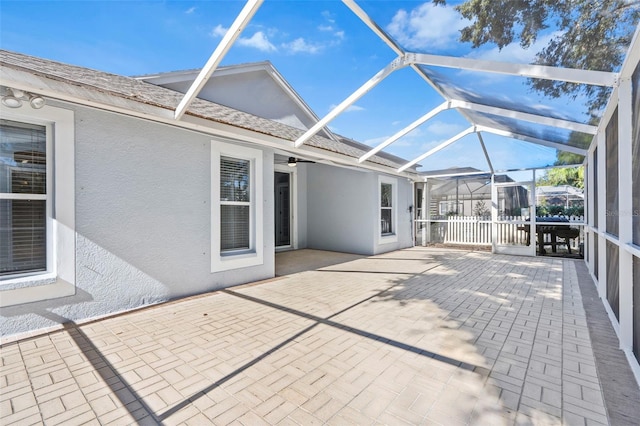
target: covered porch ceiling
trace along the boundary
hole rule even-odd
[[[442,103],[425,113],[415,115],[412,122],[377,144],[371,144],[371,149],[352,162],[355,167],[379,152],[385,150],[419,127],[446,112],[454,111],[468,123],[468,127],[461,131],[451,134],[443,141],[422,151],[416,150],[396,172],[400,174],[413,167],[422,167],[424,161],[464,138],[474,138],[486,161],[486,169],[478,173],[493,173],[497,171],[485,140],[486,135],[500,136],[513,144],[513,157],[518,156],[518,141],[585,156],[593,137],[597,133],[599,117],[580,117],[559,109],[552,103],[528,104],[506,94],[486,93],[474,87],[474,81],[486,74],[504,76],[520,83],[530,78],[551,80],[593,86],[610,88],[610,93],[615,94],[620,81],[620,73],[581,69],[570,69],[456,56],[436,55],[407,48],[397,41],[355,0],[342,0],[343,5],[351,11],[396,57],[372,77],[362,76],[363,83],[344,99],[337,99],[332,109],[292,143],[292,149],[300,148],[315,135],[344,113],[360,99],[393,74],[402,69],[409,69],[442,98]],[[196,97],[260,8],[265,0],[248,0],[174,111],[174,119],[180,120]],[[639,32],[637,28],[628,52],[635,55],[640,49]],[[429,169],[423,169],[418,179],[426,179]],[[540,169],[550,164],[540,164]]]

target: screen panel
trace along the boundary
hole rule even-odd
[[[615,236],[619,236],[619,205],[618,198],[619,194],[618,167],[618,110],[617,107],[605,129],[606,145],[606,232]]]
[[[617,245],[607,241],[606,244],[606,250],[607,268],[606,272],[607,286],[607,299],[613,312],[619,321],[619,249]]]
[[[632,194],[640,194],[640,65],[639,63],[633,74],[632,79],[633,107],[632,122],[632,175]],[[640,196],[634,196],[632,200],[633,243],[640,246]]]

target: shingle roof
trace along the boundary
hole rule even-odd
[[[23,71],[49,79],[55,80],[105,94],[173,111],[183,97],[181,93],[133,78],[104,72],[4,50],[0,50],[0,66]],[[302,130],[211,102],[196,98],[188,110],[187,114],[209,120],[249,130],[293,142],[305,132]],[[354,158],[362,156],[368,149],[361,149],[362,144],[339,142],[317,135],[306,142],[307,146],[313,147]],[[376,164],[398,169],[403,163],[402,159],[385,153],[372,156],[368,161]]]

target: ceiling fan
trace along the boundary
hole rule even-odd
[[[315,161],[300,159],[293,157],[289,157],[287,163],[288,166],[291,167],[297,167],[295,166],[299,163],[316,163]]]

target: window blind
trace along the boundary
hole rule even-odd
[[[222,252],[241,250],[247,250],[251,248],[250,238],[251,198],[250,176],[251,168],[251,161],[227,157],[221,157],[220,162],[220,218],[221,222],[220,247]]]
[[[47,177],[46,172],[46,127],[4,120],[0,120],[0,275],[7,275],[46,270],[47,247],[46,232]]]

